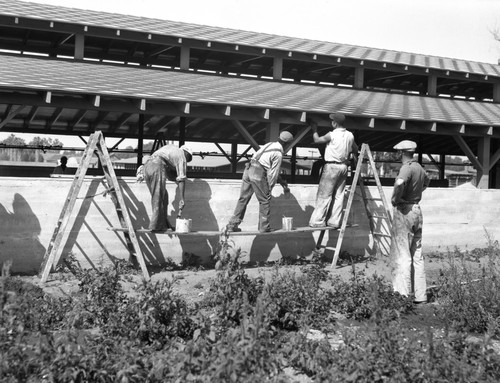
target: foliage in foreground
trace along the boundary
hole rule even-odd
[[[446,332],[439,339],[430,330],[426,333],[405,329],[399,320],[412,309],[411,302],[392,292],[389,284],[379,277],[367,278],[356,274],[347,282],[331,278],[319,261],[293,272],[275,268],[268,279],[249,277],[239,262],[238,252],[230,253],[227,246],[217,259],[217,274],[202,305],[189,304],[173,290],[175,281],[143,282],[130,294],[122,289],[121,281],[123,276],[118,268],[79,271],[80,289],[78,294],[61,298],[49,297],[39,288],[8,276],[5,268],[0,283],[0,381],[95,382],[290,382],[294,379],[285,372],[287,367],[318,382],[378,382],[433,382],[437,381],[478,382],[500,381],[500,357],[488,347],[488,336],[483,344],[469,343],[462,332],[451,335]],[[336,347],[326,336],[320,341],[309,340],[306,336],[310,328],[321,329],[331,334],[341,332],[331,315],[336,312],[368,323],[356,330],[342,332],[343,343]]]
[[[466,334],[460,333],[450,335],[446,333],[442,339],[435,339],[430,329],[426,334],[412,332],[384,316],[382,311],[374,314],[372,326],[368,327],[366,331],[345,332],[343,344],[334,350],[327,341],[315,342],[308,341],[301,337],[296,337],[293,342],[287,345],[289,351],[288,359],[295,368],[314,378],[315,382],[442,382],[496,382],[500,377],[500,356],[486,344],[466,342]]]
[[[494,241],[485,249],[477,249],[463,252],[456,249],[453,253],[448,254],[449,267],[442,271],[438,289],[438,297],[441,307],[441,315],[443,319],[450,322],[456,330],[480,333],[489,333],[495,336],[500,337],[500,250],[498,242]]]

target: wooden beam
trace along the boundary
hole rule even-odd
[[[68,130],[71,131],[75,128],[77,124],[79,124],[84,117],[88,112],[88,110],[85,110],[83,109],[78,112],[73,120],[69,125]]]
[[[248,144],[250,144],[254,150],[259,150],[260,146],[251,135],[240,121],[235,120],[231,122],[233,123],[233,124]]]
[[[13,108],[9,111],[7,115],[0,123],[0,130],[7,124],[17,116],[17,114],[21,112],[26,106],[27,105],[18,105],[17,107]]]
[[[462,136],[457,135],[453,135],[454,139],[467,157],[470,160],[474,167],[478,172],[483,170],[482,165],[476,157],[470,148],[467,144]]]
[[[290,149],[291,148],[295,147],[302,139],[311,129],[311,127],[309,126],[304,126],[306,127],[302,127],[300,131],[295,135],[293,139],[284,149],[284,153],[287,153]]]
[[[46,124],[46,128],[45,131],[48,132],[57,121],[60,117],[64,109],[62,108],[57,108],[54,112],[50,121]]]
[[[113,133],[128,121],[134,114],[130,113],[124,113],[112,124],[109,130],[109,133]]]
[[[488,172],[491,170],[500,159],[500,147],[490,158],[490,160]]]
[[[218,149],[219,149],[226,159],[230,160],[228,161],[231,162],[232,160],[230,156],[229,156],[225,150],[221,147],[219,143],[214,143]]]

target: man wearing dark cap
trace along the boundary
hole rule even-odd
[[[427,302],[424,260],[422,253],[422,234],[423,218],[419,203],[423,192],[429,184],[429,178],[422,166],[413,158],[417,144],[412,141],[404,140],[393,147],[401,153],[402,166],[396,179],[391,200],[393,207],[393,218],[390,257],[392,269],[392,280],[394,290],[405,296],[409,296],[414,291],[414,303],[423,303]]]
[[[336,229],[340,227],[343,205],[348,165],[352,157],[357,157],[358,147],[355,142],[353,134],[344,128],[345,116],[341,113],[334,113],[329,115],[333,130],[320,137],[317,132],[317,124],[312,121],[310,125],[313,132],[313,139],[316,144],[326,144],[325,153],[324,158],[325,162],[319,184],[316,200],[316,205],[309,222],[309,226],[314,227],[323,227],[328,226]],[[331,213],[328,215],[333,198],[333,206],[331,206]]]
[[[286,181],[279,176],[285,144],[293,140],[292,134],[284,130],[279,136],[278,141],[269,143],[259,149],[252,157],[243,174],[240,196],[233,214],[227,226],[227,231],[238,232],[242,230],[237,226],[243,221],[247,206],[253,194],[255,194],[259,202],[259,232],[268,232],[272,231],[269,221],[270,213],[271,190],[278,181],[281,184],[285,193],[290,193]]]

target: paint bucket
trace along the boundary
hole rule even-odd
[[[188,233],[191,231],[192,221],[191,219],[187,219],[177,218],[176,223],[176,231],[180,233]]]
[[[285,231],[289,231],[293,230],[293,217],[283,217],[282,220],[282,229]]]

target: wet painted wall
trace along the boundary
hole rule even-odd
[[[37,274],[73,178],[16,178],[2,177],[0,181],[0,263],[12,260],[12,272]],[[500,212],[500,190],[480,190],[472,188],[453,189],[431,188],[425,191],[422,206],[424,217],[424,252],[443,251],[457,247],[464,249],[487,246],[486,233],[494,239],[500,239],[500,226],[497,222]],[[66,236],[63,241],[62,256],[72,253],[83,267],[108,266],[115,259],[128,259],[129,255],[125,243],[123,233],[113,232],[108,227],[119,227],[117,215],[109,195],[104,195],[105,188],[100,177],[89,177],[85,181],[70,219]],[[188,180],[183,217],[192,219],[194,231],[221,231],[230,218],[239,194],[240,182],[232,180]],[[204,262],[216,251],[219,237],[183,236],[138,233],[138,238],[148,266],[162,266],[169,260],[180,263],[184,257],[194,255]],[[285,235],[247,236],[232,237],[233,247],[241,249],[246,259],[253,262],[310,256],[320,233],[292,233]],[[281,228],[281,217],[288,216],[294,217],[294,226],[306,226],[314,205],[316,185],[291,185],[292,195],[286,199],[279,184],[273,191],[271,226]],[[347,230],[342,249],[352,255],[387,254],[390,238],[381,236],[377,242],[371,236],[367,217],[358,189],[348,221],[357,225]],[[150,196],[145,183],[137,184],[133,178],[124,178],[119,181],[135,228],[147,228],[149,223]],[[240,226],[244,230],[256,230],[258,219],[258,203],[253,196],[244,221]],[[338,233],[333,232],[324,236],[325,254],[332,257]],[[173,221],[179,201],[175,183],[168,183]],[[385,220],[379,220],[374,231],[388,235],[389,228]],[[368,196],[378,197],[377,188],[369,186]],[[391,188],[384,188],[386,199],[390,198]],[[382,213],[380,201],[374,201]]]

